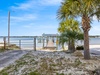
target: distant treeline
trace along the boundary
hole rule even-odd
[[[88,36],[91,38],[99,38],[100,36],[100,35],[96,35],[98,36]]]

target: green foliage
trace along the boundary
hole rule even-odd
[[[4,72],[6,73],[1,74],[4,75],[8,75],[8,73]]]
[[[82,46],[78,46],[77,45],[76,50],[84,50],[84,47]]]
[[[42,75],[37,72],[30,72],[29,75]]]
[[[62,1],[59,11],[58,9],[58,13],[57,16],[59,20],[62,20],[66,21],[66,19],[75,18],[77,17],[81,17],[82,27],[82,28],[84,32],[84,36],[89,36],[88,33],[91,27],[91,25],[90,25],[92,22],[94,16],[96,16],[99,21],[100,19],[100,0],[63,0],[63,3]],[[84,39],[84,43],[88,45],[84,46],[86,49],[86,51],[89,46],[89,40],[87,37],[83,37],[86,39]],[[87,53],[86,56],[83,57],[86,59],[90,59],[90,55],[88,51],[88,55]],[[86,42],[87,40],[88,42],[88,43]]]
[[[4,52],[5,51],[4,47],[0,47],[0,52]]]
[[[61,21],[59,26],[58,31],[61,33],[67,31],[65,30],[74,31],[80,32],[81,31],[79,27],[80,25],[80,23],[76,20],[75,20],[72,18],[68,19],[64,20],[66,21]]]
[[[56,75],[64,75],[64,73],[58,74],[60,73],[56,73]]]
[[[9,47],[9,49],[8,48],[8,46],[6,46],[5,50],[3,45],[2,47],[1,45],[0,49],[0,52],[3,52],[7,50],[13,50],[16,49],[21,49],[19,47],[14,44],[11,44]]]
[[[80,0],[82,1],[74,0],[65,0],[61,3],[61,7],[59,8],[57,16],[59,20],[60,19],[65,20],[69,18],[73,18],[74,17],[75,18],[80,16],[81,18],[83,15],[87,15],[88,17],[89,18],[95,16],[93,15],[97,16],[98,20],[100,20],[100,5],[99,7],[100,3],[100,0]]]
[[[75,65],[75,67],[79,66],[82,62],[77,58],[78,59],[75,59],[74,67]]]
[[[61,34],[60,33],[59,40],[59,44],[61,44],[63,49],[64,49],[64,45],[67,41],[69,44],[69,42],[74,46],[75,42],[75,40],[82,40],[83,38],[83,34],[79,26],[81,24],[76,20],[75,20],[72,18],[68,19],[66,19],[66,20],[61,22],[59,27],[58,30]],[[74,50],[75,48],[75,47],[72,49]],[[73,47],[68,47],[71,48]]]
[[[9,49],[20,49],[20,47],[15,44],[11,44],[10,46],[9,44]]]
[[[59,44],[63,45],[61,46],[63,47],[65,43],[69,42],[67,43],[69,43],[70,41],[71,45],[76,43],[74,42],[77,40],[82,40],[83,38],[83,34],[75,31],[71,31],[67,30],[66,31],[60,34],[59,39]]]

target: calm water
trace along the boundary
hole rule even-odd
[[[100,45],[100,38],[90,38],[90,45]]]
[[[17,44],[15,45],[20,46],[19,42],[20,42],[21,39],[21,48],[33,48],[34,46],[34,39],[32,38],[20,38],[14,39],[16,38],[11,38],[10,41],[11,44]],[[100,38],[91,38],[89,39],[90,41],[89,40],[90,45],[100,45]],[[43,42],[44,41],[40,40],[37,39],[36,41],[37,47],[42,47],[43,45],[42,41]],[[0,42],[3,42],[3,40],[4,39],[0,38]],[[83,46],[83,42],[78,42],[78,44],[82,44]],[[46,41],[45,39],[45,44],[44,44],[46,47]],[[56,42],[56,39],[53,41]],[[53,44],[56,46],[56,43]],[[40,44],[40,42],[41,42],[41,43]]]

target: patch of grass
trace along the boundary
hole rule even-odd
[[[50,64],[50,66],[54,66],[54,67],[58,65],[56,64]]]
[[[57,73],[55,74],[58,75],[64,75],[64,73],[59,73],[61,74]]]
[[[8,73],[6,72],[1,75],[8,75]]]
[[[79,59],[78,57],[76,60],[75,58],[74,66],[76,67],[80,65],[82,63]]]
[[[3,46],[1,47],[0,48],[0,52],[2,52],[6,51]]]
[[[42,75],[40,73],[36,72],[30,72],[29,75]]]

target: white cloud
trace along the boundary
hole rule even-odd
[[[37,15],[29,14],[24,14],[26,15],[18,16],[11,16],[11,21],[14,22],[12,21],[16,22],[20,22],[27,21],[32,21],[37,19]]]
[[[40,0],[40,3],[43,5],[56,5],[61,4],[59,3],[63,0]]]
[[[32,9],[43,6],[47,5],[45,6],[52,6],[60,4],[60,2],[63,0],[39,0],[33,1],[35,0],[29,0],[29,1],[22,3],[18,4],[17,2],[16,5],[17,6],[11,6],[10,8],[13,10],[17,10],[17,9],[21,10],[25,10]]]
[[[93,20],[97,20],[97,17],[95,16],[93,16]]]
[[[33,0],[32,1],[28,1],[23,3],[18,4],[17,2],[16,4],[15,2],[16,6],[14,6],[9,7],[13,10],[18,10],[16,9],[23,10],[27,10],[31,8],[32,8],[35,3]]]
[[[29,23],[31,24],[25,25],[22,27],[28,28],[32,28],[41,29],[39,30],[44,29],[57,29],[58,25],[54,25],[50,24],[49,25],[47,24],[41,25],[37,24],[37,25],[33,23]]]

